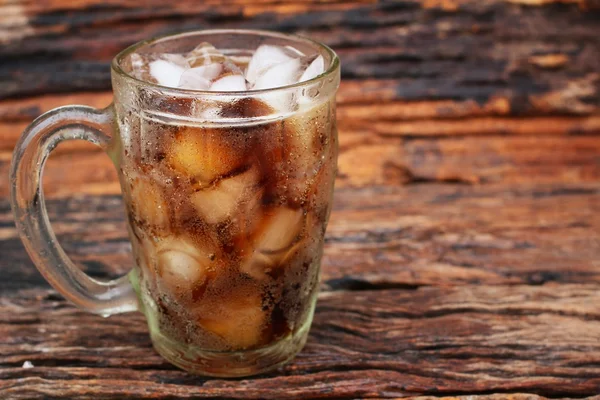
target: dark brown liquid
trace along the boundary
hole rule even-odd
[[[144,120],[126,126],[128,136],[124,143],[120,160],[134,251],[137,260],[142,301],[147,302],[146,312],[155,312],[161,334],[174,340],[217,351],[258,348],[278,340],[300,328],[307,319],[317,288],[323,237],[329,213],[337,153],[333,103],[330,101],[297,113],[291,117],[258,125],[226,127],[177,126]],[[273,112],[266,104],[256,99],[245,99],[222,107],[221,116],[231,118],[264,116]]]

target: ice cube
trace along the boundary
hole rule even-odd
[[[240,70],[245,75],[243,71],[247,69],[251,56],[247,55],[235,55],[231,54],[233,55],[228,55],[227,59],[237,66]]]
[[[268,279],[267,273],[277,267],[277,256],[270,255],[264,254],[260,252],[254,252],[251,257],[247,258],[240,266],[240,271],[250,276],[260,282],[264,281]]]
[[[211,91],[231,92],[238,91],[243,91],[247,90],[245,78],[241,75],[235,75],[226,75],[214,81],[210,87]]]
[[[252,118],[270,115],[273,113],[273,109],[259,99],[252,97],[243,97],[238,100],[224,104],[221,110],[221,115],[226,118]]]
[[[324,58],[320,55],[312,61],[302,74],[299,80],[299,82],[310,80],[316,77],[324,72],[325,67]]]
[[[176,134],[167,151],[167,162],[175,170],[187,176],[196,178],[203,184],[209,184],[217,178],[227,174],[242,166],[246,153],[246,142],[236,141],[224,134],[222,130],[205,128],[184,127]]]
[[[256,231],[261,219],[261,209],[264,192],[264,188],[259,184],[248,191],[241,201],[232,218],[229,227],[229,232],[233,235],[232,242],[242,259],[247,259],[254,252],[254,248],[251,242],[252,234]]]
[[[298,237],[302,229],[304,220],[304,216],[301,209],[292,209],[282,207],[269,211],[263,220],[262,224],[253,240],[254,248],[263,253],[277,253],[288,249]]]
[[[226,59],[224,55],[220,52],[212,45],[206,42],[203,42],[197,46],[194,50],[187,54],[186,59],[190,66],[191,67],[196,67],[204,65],[214,64],[215,63],[220,64],[224,63]]]
[[[246,72],[246,79],[253,85],[262,73],[274,65],[291,60],[298,56],[298,54],[283,47],[271,45],[261,45],[256,50],[249,62]]]
[[[302,62],[298,59],[291,59],[291,60],[276,64],[259,74],[253,87],[254,90],[267,89],[285,86],[296,83],[301,71]],[[288,90],[260,95],[261,99],[274,109],[280,111],[290,111],[294,108],[293,99],[293,93]]]
[[[165,228],[169,226],[169,210],[162,188],[151,178],[140,175],[130,177],[130,204],[134,215],[137,221],[143,225],[148,225],[155,228]]]
[[[293,46],[287,45],[286,44],[285,49],[286,49],[292,52],[291,53],[301,57],[306,55],[303,52],[298,49],[294,48]]]
[[[243,71],[240,67],[227,57],[224,63],[223,64],[223,71],[225,74],[244,75]]]
[[[195,193],[190,196],[190,200],[202,218],[208,223],[213,224],[221,222],[228,218],[231,218],[244,201],[253,198],[253,192],[257,190],[257,186],[259,178],[259,172],[255,167],[249,170],[230,178],[224,179],[217,183],[214,187],[206,188]]]
[[[181,77],[178,86],[180,88],[196,90],[207,90],[210,86],[210,81],[205,78],[202,74],[197,72],[191,69],[184,72]]]
[[[160,59],[151,62],[149,66],[150,68],[150,73],[157,83],[163,86],[173,87],[177,87],[181,78],[181,77],[185,70],[183,67],[167,60]]]
[[[301,63],[300,59],[291,59],[287,61],[273,65],[270,67],[261,71],[257,76],[253,88],[255,90],[274,88],[289,85],[297,82],[297,80],[300,74],[301,67]]]
[[[181,297],[188,297],[194,288],[206,284],[207,280],[215,269],[216,257],[215,258],[216,250],[206,243],[201,245],[189,239],[182,237],[173,238],[169,237],[158,243],[158,271],[160,278],[159,283],[172,294]]]
[[[262,307],[263,303],[261,292],[256,286],[247,284],[235,284],[222,296],[217,296],[204,300],[197,311],[199,316],[199,322],[202,327],[222,338],[231,349],[238,350],[246,349],[257,345],[261,340],[266,321],[266,315]]]
[[[283,268],[291,265],[298,261],[300,255],[310,248],[311,242],[319,242],[313,238],[307,236],[304,237],[290,248],[288,251],[286,251],[279,261],[279,267]],[[315,256],[316,251],[311,251],[312,255]]]
[[[285,264],[284,260],[290,257],[289,252],[294,252],[299,248],[296,242],[300,239],[305,222],[304,213],[299,209],[295,210],[287,208],[280,208],[263,220],[262,224],[253,240],[253,249],[251,255],[244,260],[240,265],[240,271],[250,276],[259,281],[263,281],[268,279],[268,273],[280,267]]]
[[[178,86],[182,88],[200,90],[207,90],[210,86],[212,81],[220,75],[223,68],[221,64],[210,64],[188,69],[181,76]]]
[[[317,77],[324,72],[325,66],[323,57],[320,54],[317,58],[312,61],[304,71],[300,77],[299,82],[307,81]],[[313,99],[310,94],[303,91],[301,91],[297,99],[300,106],[303,106],[310,103]]]
[[[188,65],[183,56],[178,54],[172,54],[168,53],[160,54],[153,53],[149,54],[143,53],[132,53],[129,58],[131,65],[131,75],[138,79],[149,82],[162,84],[158,80],[151,72],[151,64],[156,61],[160,60],[177,66],[185,69]]]

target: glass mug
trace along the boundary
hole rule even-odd
[[[338,150],[334,99],[340,80],[339,59],[328,46],[301,37],[264,31],[214,30],[178,34],[141,42],[124,50],[113,59],[111,68],[114,103],[102,111],[82,106],[69,106],[51,110],[34,121],[24,132],[15,149],[11,170],[11,200],[17,229],[33,262],[54,288],[80,308],[104,316],[137,310],[145,314],[154,348],[170,362],[193,373],[225,377],[245,376],[269,371],[292,359],[305,345],[315,306],[325,230],[330,213]],[[95,280],[76,267],[61,248],[49,224],[40,184],[44,163],[52,149],[60,142],[72,139],[85,139],[107,151],[117,169],[123,193],[135,265],[128,275],[106,283]],[[132,74],[132,54],[187,53],[201,42],[209,42],[226,55],[247,57],[261,44],[290,46],[306,54],[319,54],[325,59],[325,72],[311,80],[277,88],[242,92],[211,92],[172,88],[136,79]],[[291,106],[276,109],[265,105],[273,99],[286,99]]]

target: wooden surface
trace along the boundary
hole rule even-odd
[[[118,1],[10,0],[0,4],[0,326],[0,399],[88,398],[92,399],[255,398],[437,398],[447,396],[481,400],[563,398],[591,398],[600,392],[600,4],[595,0],[441,0],[290,2],[259,0],[150,2]],[[327,235],[322,288],[308,345],[295,361],[272,374],[241,380],[206,379],[188,375],[165,362],[152,350],[143,318],[137,313],[103,319],[77,310],[47,285],[31,263],[16,235],[7,199],[8,169],[13,146],[22,129],[37,115],[56,106],[77,103],[101,107],[111,102],[108,62],[117,51],[136,40],[177,30],[224,27],[265,28],[302,33],[330,44],[342,57],[344,80],[339,92],[340,156],[335,205]],[[91,275],[106,279],[125,273],[132,265],[116,175],[107,157],[86,143],[61,144],[49,162],[44,182],[50,215],[61,243],[77,263]],[[34,368],[21,367],[29,360]]]

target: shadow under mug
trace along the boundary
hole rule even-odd
[[[324,236],[330,213],[338,150],[334,99],[340,81],[340,61],[329,47],[305,38],[266,31],[234,30],[214,30],[177,34],[141,42],[115,56],[111,68],[114,102],[103,111],[83,106],[68,106],[54,109],[37,118],[24,132],[16,147],[11,167],[11,202],[19,235],[36,267],[56,290],[83,310],[105,316],[138,310],[146,315],[154,348],[171,363],[194,373],[225,377],[246,376],[271,370],[291,359],[305,345],[315,306]],[[88,276],[67,257],[50,226],[40,185],[45,160],[60,142],[81,138],[99,146],[111,157],[118,171],[128,218],[128,231],[136,264],[128,275],[104,283]],[[212,44],[227,56],[244,60],[260,45],[290,46],[299,54],[321,55],[325,61],[325,72],[308,81],[271,89],[240,92],[211,92],[171,88],[136,79],[133,72],[137,58],[167,53],[185,54],[204,41]]]

